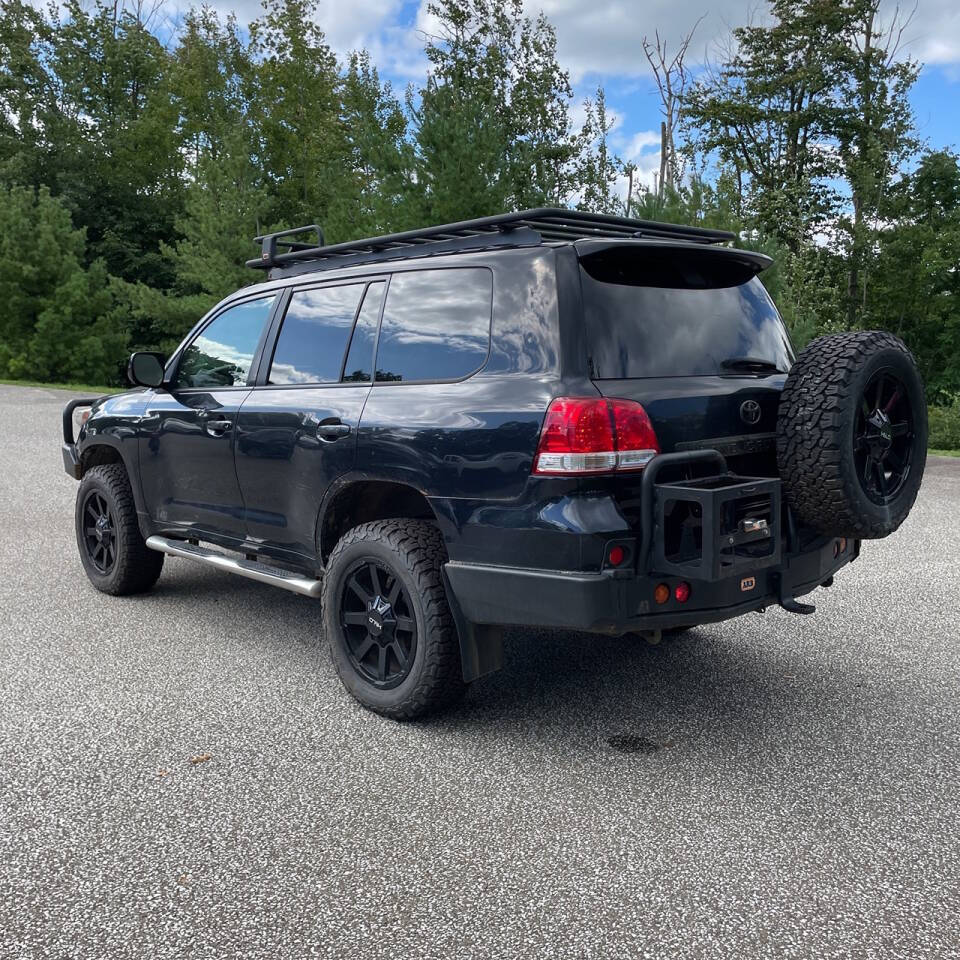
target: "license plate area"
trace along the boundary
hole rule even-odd
[[[746,575],[752,571],[779,564],[781,559],[781,492],[779,479],[742,477],[724,474],[692,480],[654,484],[654,531],[652,555],[653,572],[711,581]]]

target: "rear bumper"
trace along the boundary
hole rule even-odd
[[[749,577],[735,577],[712,582],[693,581],[689,600],[681,605],[672,594],[679,577],[644,576],[618,571],[589,574],[570,573],[451,562],[445,566],[448,581],[465,618],[476,624],[509,624],[563,628],[610,634],[685,626],[722,621],[811,592],[859,555],[859,541],[848,541],[844,550],[837,553],[840,544],[835,538],[821,538],[802,553],[785,556],[780,564],[757,571]],[[653,598],[656,585],[667,582],[672,595],[666,604],[657,605]]]

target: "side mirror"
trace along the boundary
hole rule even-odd
[[[131,384],[155,388],[163,385],[164,369],[160,355],[148,352],[137,352],[132,354],[128,363],[127,374]]]

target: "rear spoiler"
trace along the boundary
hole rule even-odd
[[[772,258],[762,253],[736,248],[698,243],[680,240],[652,239],[626,239],[618,240],[585,239],[576,241],[573,245],[580,259],[609,250],[631,247],[641,250],[653,250],[674,252],[681,251],[689,251],[701,256],[721,259],[748,269],[757,274],[768,268],[774,262]]]

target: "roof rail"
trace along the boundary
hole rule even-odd
[[[663,239],[712,244],[734,240],[735,234],[725,231],[553,208],[537,208],[324,246],[322,229],[317,224],[254,238],[261,246],[261,257],[247,261],[249,267],[272,270],[274,275],[329,269],[352,263],[420,256],[496,246],[527,246],[543,242],[572,241],[585,238],[626,239],[642,238]],[[315,232],[319,242],[315,245],[282,239],[308,232]]]

